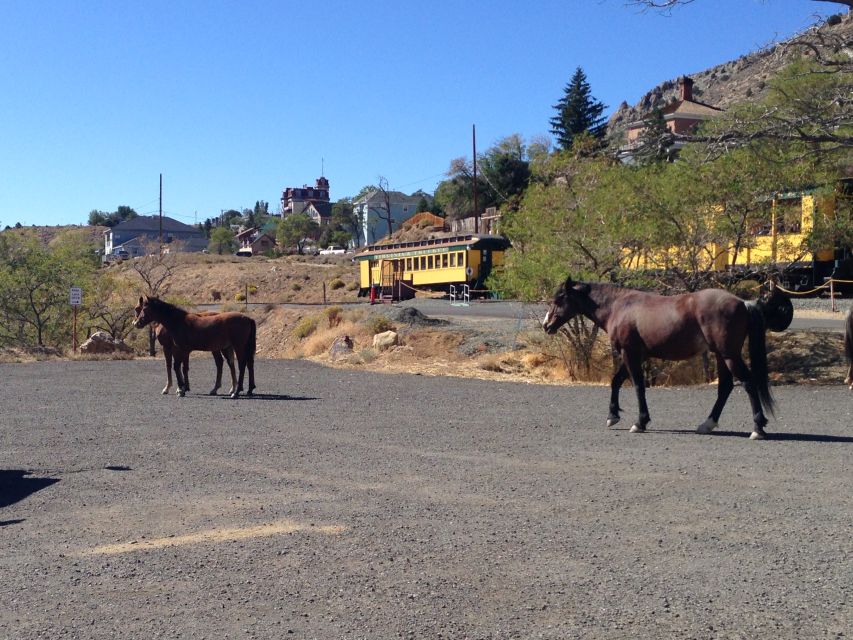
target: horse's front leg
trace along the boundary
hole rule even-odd
[[[622,385],[628,376],[628,371],[623,361],[619,365],[613,376],[611,383],[611,393],[608,416],[606,426],[610,427],[618,423],[620,420],[619,393]]]
[[[707,434],[717,427],[722,411],[733,388],[733,381],[732,374],[724,358],[720,354],[715,354],[718,374],[718,392],[717,399],[708,418],[701,424],[697,428],[697,432]]]
[[[215,385],[208,395],[217,395],[218,390],[221,386],[221,382],[223,367],[223,361],[224,359],[220,351],[213,351],[213,357],[215,361],[216,369],[216,376]]]
[[[853,390],[853,361],[851,361],[848,368],[848,372],[846,377],[844,381],[845,383],[850,385],[848,389]]]
[[[163,346],[163,350],[165,362],[167,378],[167,384],[163,389],[161,393],[164,395],[168,394],[171,388],[173,383],[172,378],[172,354],[171,349],[169,349],[165,346]]]
[[[637,353],[630,353],[623,349],[622,354],[622,359],[635,389],[639,410],[638,420],[631,427],[630,432],[635,433],[640,433],[645,432],[647,426],[651,420],[649,413],[645,395],[645,383],[642,368],[642,356]]]

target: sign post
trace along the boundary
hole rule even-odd
[[[73,352],[77,353],[77,309],[82,303],[82,288],[71,286],[69,293],[69,302],[73,310],[72,344]]]

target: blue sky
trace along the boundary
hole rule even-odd
[[[218,215],[221,209],[250,207],[265,199],[276,212],[283,188],[311,184],[323,171],[330,182],[332,200],[351,196],[384,175],[392,189],[432,191],[455,157],[471,155],[471,126],[476,123],[478,152],[513,132],[528,138],[547,134],[553,107],[577,66],[584,68],[594,96],[608,105],[608,115],[624,100],[632,104],[659,82],[703,70],[790,35],[842,8],[835,4],[805,0],[697,0],[667,17],[626,6],[625,0],[455,1],[410,2],[385,0],[300,2],[157,0],[148,2],[0,0],[0,225],[84,224],[91,209],[110,211],[127,204],[142,214],[158,212],[159,174],[164,174],[163,212],[188,224]]]

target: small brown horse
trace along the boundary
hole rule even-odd
[[[168,394],[172,386],[172,375],[173,357],[175,367],[180,367],[185,387],[178,386],[178,395],[182,395],[191,389],[188,377],[189,361],[189,352],[183,353],[174,343],[166,327],[158,323],[151,323],[156,339],[160,343],[166,364],[167,382],[161,393]],[[234,363],[233,350],[229,348],[222,351],[212,351],[217,372],[215,385],[208,395],[216,395],[221,385],[223,361],[228,362],[232,383],[229,394],[233,392],[236,387],[237,379]],[[214,315],[218,312],[202,312],[198,315]]]
[[[570,277],[558,289],[543,322],[543,329],[553,335],[564,323],[578,315],[586,316],[609,335],[614,354],[622,360],[611,381],[611,394],[607,427],[620,421],[619,388],[629,376],[635,388],[639,406],[639,415],[630,432],[643,432],[650,421],[646,400],[642,364],[647,357],[674,360],[687,359],[707,349],[715,354],[718,371],[718,396],[710,415],[697,429],[701,433],[708,433],[716,427],[725,404],[733,388],[733,376],[741,380],[750,400],[754,423],[751,439],[764,439],[767,421],[763,409],[773,414],[774,405],[768,382],[764,319],[760,306],[750,305],[724,290],[712,289],[672,296],[664,296],[606,284],[574,282]],[[748,335],[751,372],[740,353]]]
[[[255,388],[254,379],[254,357],[256,346],[256,323],[251,317],[235,312],[229,312],[206,316],[188,312],[176,306],[154,297],[142,296],[136,308],[135,327],[141,328],[154,321],[166,327],[176,348],[182,354],[196,350],[218,352],[232,348],[237,359],[239,374],[236,386],[230,394],[232,398],[236,398],[242,390],[245,371],[248,366],[249,380],[247,395],[252,395]],[[176,364],[174,368],[179,389],[187,388],[180,369]]]
[[[847,315],[845,326],[845,336],[844,341],[846,358],[848,366],[848,370],[845,383],[850,385],[849,389],[853,390],[853,304]]]

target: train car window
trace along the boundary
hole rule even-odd
[[[409,271],[413,270],[412,269],[412,258],[406,258],[406,269]]]
[[[458,255],[458,266],[465,266],[465,253],[463,252],[459,252]]]
[[[450,261],[449,266],[451,267],[455,267],[456,265],[456,253],[451,253],[449,259]]]
[[[431,254],[427,259],[427,267],[428,269],[432,269],[434,268],[433,257]]]
[[[420,268],[421,270],[425,270],[426,268],[426,258],[425,256],[421,256],[420,259]]]
[[[443,269],[448,267],[448,253],[447,255],[446,253],[442,255],[442,265]]]

